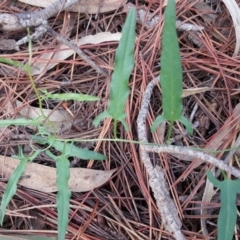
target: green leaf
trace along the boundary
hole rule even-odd
[[[30,65],[24,65],[16,61],[10,60],[12,59],[4,58],[0,57],[0,62],[8,64],[14,66],[18,67],[27,72],[29,72],[30,67],[28,66]]]
[[[61,100],[68,100],[85,101],[96,101],[100,100],[100,98],[93,96],[84,94],[70,93],[54,94],[52,94],[46,91],[43,91],[46,96],[43,97],[46,98]]]
[[[186,129],[189,134],[193,134],[193,129],[192,125],[188,120],[188,119],[183,116],[179,116],[181,117],[177,120],[180,122],[184,125],[185,125]]]
[[[161,79],[160,83],[162,90],[162,100],[164,116],[170,121],[174,121],[179,119],[182,113],[182,108],[183,108],[181,99],[182,91],[182,69],[180,53],[177,34],[176,29],[176,21],[175,0],[169,0],[167,6],[165,10],[164,21],[164,25],[162,39],[161,69],[160,79]]]
[[[240,181],[239,179],[235,180],[226,179],[222,182],[216,179],[213,175],[211,171],[207,171],[207,176],[210,182],[211,182],[217,187],[221,190],[220,191],[221,206],[218,218],[218,240],[231,240],[233,237],[234,232],[234,228],[236,224],[237,217],[236,196],[237,193],[240,193]]]
[[[169,0],[165,10],[164,21],[164,25],[162,37],[162,43],[161,64],[160,83],[162,91],[162,98],[163,114],[161,120],[165,119],[171,122],[178,121],[182,122],[187,128],[188,132],[192,132],[190,124],[187,119],[183,118],[181,114],[183,108],[181,96],[182,96],[182,69],[180,53],[177,34],[176,29],[176,21],[175,0]],[[160,118],[158,118],[154,121],[152,129],[150,130],[154,131],[158,123],[160,122]]]
[[[110,118],[111,116],[108,112],[107,110],[101,113],[94,119],[93,123],[95,127],[98,125],[99,125],[100,121],[104,119],[105,118]]]
[[[134,45],[136,36],[135,32],[136,20],[136,12],[135,8],[131,8],[128,15],[122,31],[122,36],[120,40],[119,45],[116,51],[114,71],[112,77],[110,85],[110,95],[108,109],[103,113],[98,116],[93,122],[94,126],[97,126],[101,120],[102,120],[106,117],[110,117],[114,119],[115,125],[116,127],[116,122],[119,121],[123,123],[126,130],[128,130],[127,124],[125,120],[126,115],[125,114],[125,107],[128,96],[130,91],[128,86],[129,82],[128,81],[134,65]]]
[[[96,160],[105,160],[106,158],[105,156],[96,152],[86,149],[79,148],[77,147],[72,143],[66,143],[55,139],[55,138],[48,136],[47,138],[43,139],[43,138],[38,136],[34,136],[34,140],[35,139],[41,144],[48,144],[52,147],[56,149],[57,151],[62,152],[64,148],[65,150],[65,155],[67,156],[71,156],[80,158],[83,160],[87,160],[91,159]]]
[[[153,123],[151,127],[151,132],[155,132],[157,127],[158,127],[159,124],[165,121],[167,121],[166,117],[163,115],[159,116],[158,116]]]
[[[57,176],[56,182],[58,190],[57,197],[58,222],[58,239],[60,240],[64,240],[68,224],[68,218],[70,207],[70,203],[71,192],[68,186],[68,182],[70,177],[70,164],[65,151],[65,146],[63,146],[62,153],[60,156],[56,156],[52,154],[51,155],[52,158],[56,160]]]
[[[17,119],[13,119],[9,120],[10,119],[0,120],[0,127],[6,127],[11,125],[20,126],[27,126],[31,125],[38,126],[39,124],[39,119],[30,119],[32,120],[28,119],[21,118]]]
[[[4,217],[6,210],[7,207],[11,199],[14,195],[16,192],[17,188],[17,184],[21,176],[24,174],[27,163],[30,159],[31,162],[34,158],[38,157],[37,156],[40,152],[40,150],[35,152],[33,155],[26,157],[23,155],[22,148],[19,148],[19,155],[13,157],[20,159],[21,160],[19,163],[19,164],[10,177],[3,195],[2,198],[1,205],[0,220],[1,226],[3,223]]]

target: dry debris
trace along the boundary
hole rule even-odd
[[[161,99],[159,90],[151,80],[159,76],[160,67],[161,35],[164,9],[162,1],[130,1],[131,4],[122,1],[123,5],[110,12],[102,12],[100,5],[95,15],[91,12],[79,13],[65,10],[79,0],[58,0],[50,7],[43,9],[12,0],[0,2],[0,32],[0,56],[24,63],[28,61],[29,55],[25,28],[29,26],[34,35],[32,54],[33,64],[39,60],[55,64],[52,68],[46,69],[34,76],[34,80],[38,88],[56,92],[76,92],[100,96],[102,100],[97,103],[68,102],[68,107],[75,117],[66,127],[59,127],[58,136],[62,138],[96,139],[113,138],[111,122],[106,120],[100,128],[93,128],[92,120],[107,107],[110,75],[114,65],[113,59],[117,44],[117,40],[82,45],[80,50],[79,46],[69,45],[71,41],[77,41],[83,37],[104,32],[116,33],[121,31],[129,6],[134,3],[138,11],[138,21],[134,71],[130,80],[131,94],[126,111],[128,124],[132,128],[128,134],[119,126],[119,136],[130,141],[139,139],[144,142],[156,143],[154,146],[115,142],[100,141],[95,145],[82,142],[77,144],[82,147],[96,150],[108,156],[108,161],[80,161],[71,158],[71,167],[107,170],[118,168],[117,173],[104,185],[89,192],[73,193],[71,200],[71,208],[67,239],[123,239],[180,239],[216,239],[216,224],[219,207],[219,198],[216,194],[212,199],[205,195],[206,170],[211,169],[213,165],[230,172],[234,176],[239,177],[238,152],[230,151],[228,155],[220,151],[239,145],[237,112],[239,105],[240,61],[235,48],[236,42],[235,31],[230,13],[222,1],[178,1],[177,8],[179,37],[184,75],[184,88],[188,89],[207,88],[211,91],[193,93],[183,99],[185,116],[197,123],[193,137],[187,135],[180,124],[175,124],[171,148],[157,145],[164,143],[165,126],[161,126],[154,134],[150,134],[149,127],[161,109]],[[56,194],[36,191],[21,186],[12,201],[0,235],[7,234],[27,234],[56,236],[57,225]],[[28,76],[20,69],[0,63],[0,119],[12,118],[18,117],[24,107],[33,110],[38,107]],[[26,154],[30,151],[29,146],[34,129],[13,126],[7,129],[0,129],[0,154],[8,157],[17,153],[17,145],[22,145]],[[63,51],[59,46],[58,40],[79,53],[64,59],[40,59],[45,54]],[[137,120],[142,99],[150,83],[152,89],[147,97],[150,102],[149,108],[144,117]],[[63,111],[61,102],[44,101],[44,107],[53,112]],[[55,166],[44,153],[36,159],[36,163],[51,166]],[[190,150],[187,159],[185,151],[189,147],[206,149],[205,154]],[[3,175],[0,184],[0,196],[5,188],[6,180]],[[153,175],[149,174],[141,160],[146,160]],[[154,188],[160,189],[160,185],[165,196],[156,194]],[[171,206],[159,212],[160,207],[169,205]],[[34,28],[43,29],[38,35]],[[209,156],[209,148],[215,151]],[[203,163],[199,158],[205,159],[208,163]],[[17,101],[22,101],[22,106],[17,105]],[[239,228],[235,234],[240,237]],[[217,159],[225,159],[224,163]],[[175,157],[180,155],[180,160]]]

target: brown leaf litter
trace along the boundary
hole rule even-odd
[[[179,146],[191,146],[197,148],[215,148],[212,150],[223,150],[232,146],[237,138],[238,126],[233,116],[234,110],[239,102],[240,63],[239,55],[233,57],[236,43],[233,24],[230,13],[224,4],[219,1],[215,1],[199,6],[204,1],[180,0],[177,5],[177,14],[181,24],[186,23],[204,27],[199,33],[192,31],[179,31],[179,38],[184,76],[184,89],[193,89],[187,97],[183,98],[185,116],[197,124],[202,119],[209,124],[196,125],[193,137],[188,135],[180,124],[175,124],[171,143]],[[80,161],[71,158],[71,167],[107,170],[118,168],[117,172],[106,184],[87,192],[72,192],[67,239],[147,239],[170,239],[172,235],[162,229],[162,222],[152,193],[149,189],[148,178],[139,157],[139,145],[127,143],[99,141],[97,144],[77,143],[78,146],[95,149],[108,157],[107,161]],[[65,128],[59,128],[58,136],[62,138],[79,138],[83,139],[100,138],[112,138],[112,124],[107,120],[99,127],[95,129],[92,125],[92,120],[107,107],[110,77],[99,76],[88,64],[75,54],[65,59],[50,59],[49,63],[57,63],[52,69],[44,70],[34,77],[35,85],[40,89],[57,92],[76,92],[98,96],[102,101],[85,103],[73,102],[68,106],[73,114],[81,119],[81,124],[72,120]],[[206,239],[202,232],[201,219],[205,218],[209,236],[216,239],[216,224],[219,207],[219,199],[207,206],[202,200],[205,184],[205,173],[209,166],[194,161],[191,165],[168,154],[150,153],[153,165],[161,164],[170,187],[170,192],[182,221],[182,231],[186,239]],[[135,50],[135,67],[130,81],[131,93],[126,110],[130,132],[126,133],[120,124],[118,130],[119,137],[128,140],[137,140],[136,122],[143,93],[151,79],[159,75],[160,67],[161,36],[164,10],[163,1],[131,1],[139,9],[143,9],[151,14],[138,23],[136,32],[138,37]],[[25,187],[19,187],[9,207],[4,224],[0,230],[0,234],[27,234],[56,236],[57,224],[56,194],[33,190]],[[119,7],[113,11],[102,13],[98,11],[96,15],[64,11],[49,19],[49,24],[57,32],[74,41],[87,36],[106,32],[119,33],[126,18],[127,7]],[[17,106],[17,100],[33,109],[39,107],[28,77],[22,70],[0,63],[0,119],[19,117],[22,108]],[[7,129],[0,129],[0,145],[1,155],[9,157],[17,153],[17,145],[21,145],[26,154],[30,151],[29,146],[34,129],[12,126]],[[114,55],[118,42],[114,40],[92,44],[88,43],[80,47],[96,64],[110,73],[114,66]],[[33,58],[54,52],[58,53],[61,44],[47,34],[33,43]],[[27,11],[35,11],[40,8],[15,1],[0,1],[0,11],[9,13]],[[20,46],[20,51],[4,49],[0,50],[1,56],[24,63],[28,61],[28,44]],[[151,99],[151,104],[147,120],[147,126],[151,125],[156,116],[161,112],[161,96],[156,86]],[[26,30],[15,32],[1,32],[0,40],[14,39],[18,40],[26,34]],[[154,134],[148,133],[148,142],[162,143],[161,135],[165,128],[159,128]],[[54,166],[53,162],[42,153],[34,162],[50,167]],[[54,111],[63,111],[58,102],[44,102],[44,107]],[[153,27],[146,28],[145,23],[155,17],[159,19]],[[200,215],[201,206],[212,209],[205,215]],[[39,228],[34,232],[32,218],[37,219]],[[1,181],[0,186],[1,196],[7,182]],[[237,167],[236,156],[237,152],[232,159],[232,164]],[[217,157],[224,157],[223,153],[213,153]],[[239,229],[235,236],[240,236]],[[226,132],[225,137],[220,134]]]

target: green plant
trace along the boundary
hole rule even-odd
[[[48,132],[39,122],[40,118],[31,120],[25,119],[4,120],[0,121],[0,126],[18,125],[19,126],[35,125],[38,129],[38,133],[33,138],[43,145],[47,144],[47,146],[44,150],[48,156],[56,161],[57,175],[57,185],[59,190],[57,196],[58,220],[58,239],[64,239],[68,221],[70,191],[67,184],[69,177],[69,166],[68,157],[73,156],[83,159],[105,160],[105,156],[95,152],[78,148],[71,143],[63,142],[57,139]],[[110,100],[108,110],[98,116],[94,121],[94,125],[97,125],[105,117],[112,117],[114,120],[114,132],[116,138],[116,131],[117,121],[121,121],[127,130],[128,128],[127,124],[125,121],[125,114],[124,109],[129,93],[128,80],[134,65],[134,49],[135,35],[136,13],[135,9],[133,7],[130,11],[123,29],[122,35],[116,55],[114,71],[110,87]],[[9,59],[0,58],[0,61],[18,67],[26,71],[29,76],[32,85],[37,97],[38,97],[40,109],[42,114],[41,118],[46,118],[42,110],[42,100],[44,99],[71,100],[69,99],[80,101],[95,101],[100,99],[93,96],[72,93],[58,94],[54,94],[50,93],[45,90],[41,90],[42,94],[41,96],[34,83],[31,73],[30,65],[31,61],[31,40],[29,43],[29,49],[30,55],[28,64],[24,65]],[[33,161],[35,157],[40,153],[37,150],[31,157],[24,157],[21,150],[19,158],[21,161],[18,168],[14,171],[8,184],[1,204],[1,225],[3,222],[3,218],[5,214],[6,208],[10,200],[16,191],[18,180],[24,172],[25,167],[29,159]],[[61,153],[59,156],[55,156],[48,150],[51,146]]]
[[[6,208],[12,198],[16,192],[17,188],[17,184],[21,176],[24,174],[27,162],[29,161],[33,161],[41,151],[41,150],[36,151],[27,157],[23,155],[22,148],[19,148],[19,155],[13,156],[14,157],[20,160],[19,164],[12,175],[11,176],[9,180],[3,195],[2,198],[1,203],[0,220],[1,226],[2,224],[4,219],[5,211],[6,213]]]
[[[59,239],[64,239],[67,228],[68,222],[68,216],[70,208],[70,202],[71,192],[68,186],[68,181],[70,177],[70,170],[69,172],[70,164],[68,158],[70,155],[66,153],[65,148],[66,144],[65,143],[62,150],[62,154],[58,156],[53,155],[50,151],[46,151],[47,155],[56,161],[57,175],[57,186],[58,190],[57,197],[58,221],[58,233]]]
[[[22,126],[33,125],[38,127],[38,133],[32,138],[35,140],[41,145],[48,145],[43,151],[45,151],[47,155],[56,161],[57,175],[57,184],[58,190],[57,198],[58,220],[58,239],[65,239],[65,235],[68,223],[69,203],[71,194],[67,183],[69,179],[69,163],[68,158],[71,156],[78,157],[84,160],[90,159],[99,160],[103,160],[107,158],[103,155],[86,149],[81,149],[73,145],[73,140],[71,143],[60,141],[50,134],[40,123],[40,118],[46,118],[42,110],[42,100],[44,99],[71,100],[69,99],[80,101],[95,101],[100,99],[96,97],[87,95],[70,93],[60,94],[54,94],[50,93],[45,90],[41,90],[41,95],[36,87],[32,78],[30,67],[31,57],[31,43],[30,41],[29,53],[30,51],[29,64],[23,65],[13,60],[0,58],[2,62],[19,67],[27,72],[34,90],[38,98],[42,116],[39,118],[30,120],[26,119],[2,120],[0,122],[0,126],[7,126],[11,125]],[[126,21],[116,55],[115,66],[110,88],[110,100],[108,110],[101,114],[95,119],[94,124],[96,125],[105,117],[112,117],[114,120],[114,132],[116,138],[116,129],[117,121],[121,121],[127,130],[128,127],[125,121],[125,115],[124,110],[127,98],[129,94],[128,80],[134,64],[134,47],[135,35],[136,13],[135,9],[131,9]],[[24,172],[26,165],[29,160],[33,161],[36,156],[42,151],[40,150],[35,151],[33,155],[26,157],[22,154],[22,150],[20,148],[20,155],[16,156],[21,160],[19,165],[12,175],[8,184],[1,203],[1,225],[3,222],[3,218],[5,214],[6,208],[17,189],[17,183]],[[57,157],[49,151],[50,146],[61,153]]]
[[[88,150],[89,149],[82,149],[77,147],[73,144],[73,140],[70,144],[66,141],[63,142],[63,141],[58,140],[54,137],[50,135],[44,137],[36,135],[32,138],[36,140],[37,140],[39,144],[45,145],[46,144],[51,147],[60,152],[64,151],[65,156],[69,156],[81,158],[81,159],[86,160],[92,159],[97,160],[105,160],[106,158],[105,156],[96,152]]]
[[[84,94],[70,93],[53,94],[48,92],[45,90],[41,90],[41,91],[44,95],[40,97],[43,99],[49,99],[62,100],[66,101],[67,100],[86,101],[96,101],[100,100],[100,98],[93,96]]]
[[[108,107],[104,112],[97,116],[93,123],[95,127],[105,118],[112,118],[114,121],[114,135],[117,139],[117,122],[120,121],[124,126],[126,130],[128,130],[128,126],[125,120],[126,115],[125,112],[125,107],[128,96],[130,91],[128,86],[129,82],[128,81],[134,65],[134,45],[136,36],[135,32],[136,18],[136,12],[135,8],[131,8],[128,15],[122,31],[122,36],[119,43],[118,47],[116,51],[114,71],[112,77],[110,85],[110,95]]]
[[[236,196],[240,191],[240,179],[234,180],[228,179],[224,173],[224,180],[222,181],[217,180],[213,175],[211,171],[208,171],[207,174],[209,181],[213,183],[215,187],[219,188],[220,189],[220,193],[221,205],[217,223],[218,229],[218,240],[232,240],[232,239],[234,232],[234,228],[236,224],[237,218]]]
[[[47,155],[56,161],[57,175],[57,181],[56,181],[58,189],[57,199],[58,221],[58,239],[64,240],[68,223],[69,206],[69,202],[71,194],[68,184],[69,176],[69,167],[70,165],[68,159],[71,156],[80,158],[84,160],[92,159],[97,160],[103,160],[107,158],[103,155],[89,150],[76,147],[73,142],[69,143],[66,141],[61,141],[52,135],[41,125],[40,120],[41,118],[46,119],[49,124],[49,121],[42,110],[42,100],[50,98],[60,100],[67,100],[71,99],[79,101],[95,101],[100,99],[96,97],[87,95],[70,93],[62,94],[52,94],[45,91],[41,91],[45,94],[41,96],[34,83],[31,73],[30,62],[31,64],[31,40],[29,43],[29,49],[30,55],[28,64],[24,65],[9,59],[0,58],[0,62],[12,65],[18,67],[27,72],[31,83],[38,99],[40,108],[42,114],[39,118],[33,119],[26,119],[22,118],[18,119],[12,119],[0,120],[0,125],[1,127],[13,125],[18,126],[25,126],[32,125],[36,126],[38,130],[37,134],[32,138],[37,140],[39,144],[47,145],[47,148],[40,150],[32,149],[32,153],[28,156],[24,156],[21,148],[19,148],[19,155],[14,157],[20,160],[19,164],[11,176],[8,182],[1,201],[0,222],[2,226],[7,206],[13,196],[16,192],[18,182],[20,178],[24,173],[28,161],[32,161],[37,157],[40,152],[45,151]],[[61,154],[58,156],[53,155],[50,151],[50,147],[54,148]]]
[[[16,191],[18,181],[24,172],[26,165],[28,161],[33,161],[41,151],[45,151],[47,155],[56,161],[57,173],[57,185],[59,190],[57,196],[58,222],[58,239],[64,239],[68,223],[69,203],[71,193],[68,187],[69,173],[69,156],[78,157],[85,160],[89,159],[104,160],[105,156],[95,152],[79,148],[74,145],[74,141],[62,141],[53,136],[42,126],[40,126],[39,118],[31,120],[26,119],[0,120],[0,126],[7,126],[11,125],[22,126],[33,125],[38,128],[38,132],[33,138],[40,145],[44,145],[46,148],[42,150],[35,150],[28,156],[24,156],[20,147],[17,158],[21,161],[9,180],[1,202],[1,208],[0,219],[2,224],[7,205]],[[170,0],[166,9],[163,36],[163,42],[161,62],[161,79],[163,110],[163,115],[157,117],[151,128],[153,132],[161,121],[170,121],[170,126],[168,134],[169,139],[174,121],[181,121],[185,126],[190,134],[193,130],[191,124],[181,115],[183,107],[181,100],[182,88],[182,70],[178,43],[175,26],[175,0]],[[110,97],[108,109],[99,115],[94,121],[94,126],[98,125],[103,118],[108,117],[113,118],[114,122],[114,135],[117,139],[117,121],[122,122],[126,130],[129,130],[125,119],[126,115],[124,110],[129,93],[128,81],[134,64],[134,50],[136,15],[136,11],[132,8],[130,11],[125,24],[123,28],[122,37],[116,52],[114,71],[110,86]],[[227,179],[221,182],[214,178],[211,173],[207,173],[209,180],[221,189],[221,206],[218,224],[218,230],[219,240],[232,238],[237,209],[235,204],[236,194],[239,193],[240,180],[236,180],[232,181]],[[40,110],[42,107],[41,101],[48,98],[62,100],[94,101],[99,99],[93,96],[76,94],[72,93],[68,94],[53,94],[42,90],[40,95],[35,85],[30,72],[30,63],[27,65],[22,65],[17,62],[7,59],[0,59],[0,61],[19,67],[26,71],[28,74],[39,101]],[[57,156],[52,153],[50,147],[59,152]],[[40,118],[45,118],[44,112]]]
[[[162,39],[161,67],[160,79],[160,83],[162,90],[162,97],[163,115],[157,117],[153,124],[151,128],[152,132],[154,132],[159,124],[163,121],[170,121],[170,125],[168,133],[168,140],[170,138],[174,121],[180,121],[186,126],[188,133],[193,134],[193,129],[190,122],[186,118],[182,116],[182,111],[183,107],[181,98],[182,94],[182,69],[180,53],[177,34],[176,31],[176,19],[175,0],[169,0],[166,9],[165,8],[164,25]]]
[[[170,127],[168,133],[168,141],[171,135],[172,128],[174,121],[180,121],[186,126],[188,133],[192,134],[193,129],[190,123],[186,118],[182,116],[182,111],[183,107],[181,99],[182,91],[182,70],[179,46],[176,31],[176,13],[175,0],[169,0],[165,12],[165,19],[163,31],[162,42],[161,67],[160,82],[162,90],[162,95],[163,115],[157,117],[150,130],[155,131],[159,123],[163,121],[170,121]],[[221,206],[218,221],[218,240],[231,240],[234,232],[234,228],[237,218],[237,210],[235,202],[237,193],[240,193],[240,180],[230,180],[225,177],[224,181],[221,182],[214,178],[211,172],[207,173],[208,178],[216,187],[220,188],[221,192],[220,196],[221,200]]]

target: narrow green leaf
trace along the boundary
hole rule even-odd
[[[29,72],[29,65],[24,65],[16,61],[6,58],[4,58],[0,57],[0,62],[8,64],[12,66],[18,67],[27,72]]]
[[[107,110],[101,113],[94,119],[93,124],[95,127],[99,125],[100,121],[101,121],[105,118],[110,118],[111,116],[108,112]]]
[[[69,161],[65,152],[65,145],[62,150],[62,154],[59,156],[55,156],[52,154],[50,156],[56,160],[57,176],[56,182],[58,190],[57,197],[58,222],[58,239],[60,240],[64,240],[68,224],[68,218],[70,207],[70,203],[71,192],[68,186],[68,182],[70,177],[70,165]]]
[[[154,131],[159,123],[165,119],[171,122],[178,121],[182,122],[186,127],[189,133],[193,131],[190,122],[185,118],[181,115],[183,107],[181,98],[182,94],[182,68],[181,61],[180,52],[177,34],[176,29],[176,19],[175,0],[169,0],[165,10],[164,21],[164,25],[162,37],[162,43],[161,64],[160,83],[162,90],[162,99],[163,113],[162,118],[158,118],[154,121],[153,126],[150,130]],[[168,130],[171,132],[171,129]]]
[[[0,127],[6,127],[11,125],[20,126],[27,126],[31,125],[38,126],[39,124],[39,119],[29,119],[19,118],[17,119],[13,119],[9,120],[11,119],[0,120]]]
[[[84,94],[70,93],[55,94],[47,93],[45,91],[46,97],[43,98],[47,98],[61,100],[68,100],[85,101],[96,101],[100,100],[100,98],[93,96]]]
[[[62,152],[64,148],[65,150],[65,155],[67,156],[71,156],[80,158],[83,160],[87,160],[91,159],[96,160],[105,160],[106,158],[105,156],[96,152],[86,149],[79,148],[77,147],[72,143],[67,143],[54,139],[56,138],[50,137],[50,136],[45,139],[42,138],[38,136],[35,136],[34,139],[35,139],[41,144],[48,144],[52,147],[56,149],[57,151]]]
[[[122,122],[126,130],[128,130],[127,125],[125,119],[125,107],[128,96],[130,91],[128,86],[129,82],[128,81],[134,65],[134,45],[136,36],[135,32],[136,20],[136,12],[135,8],[131,8],[128,15],[122,31],[122,36],[120,40],[119,45],[116,51],[114,71],[112,77],[110,85],[110,95],[108,108],[105,114],[100,114],[93,122],[94,126],[97,126],[101,120],[106,117],[110,117],[114,119],[115,123],[118,121]]]
[[[23,154],[22,149],[23,148],[19,148],[19,155],[15,156],[15,158],[17,158],[21,160],[19,163],[19,164],[10,177],[3,195],[2,198],[1,203],[0,222],[2,226],[4,218],[4,217],[6,210],[7,207],[11,199],[14,195],[16,192],[17,188],[17,184],[21,176],[24,174],[27,162],[30,160],[31,162],[40,152],[40,150],[35,152],[32,156],[25,157]]]
[[[211,183],[212,181],[212,183],[215,187],[220,188],[221,186],[221,182],[212,175],[214,174],[210,171],[207,171],[206,176],[207,174],[207,178],[208,178]]]
[[[208,179],[217,187],[221,190],[220,191],[221,206],[218,218],[218,240],[231,240],[233,236],[234,232],[234,228],[236,224],[237,217],[236,196],[237,193],[240,193],[240,181],[239,179],[235,180],[226,179],[222,182],[217,180],[213,175],[211,171],[208,171],[207,174]]]
[[[159,116],[158,116],[153,123],[151,127],[151,132],[155,132],[157,127],[158,127],[159,124],[165,121],[167,121],[166,117],[163,115]]]
[[[162,97],[163,111],[166,118],[170,121],[174,121],[179,119],[182,113],[182,108],[183,108],[181,99],[182,91],[182,69],[180,53],[177,34],[176,29],[176,21],[175,0],[169,0],[165,10],[164,21],[164,25],[162,39],[161,69],[160,79],[161,79],[160,83],[162,90]]]
[[[188,133],[189,134],[193,134],[193,129],[192,125],[188,120],[188,119],[183,116],[179,116],[181,117],[177,120],[180,122],[185,126]]]

